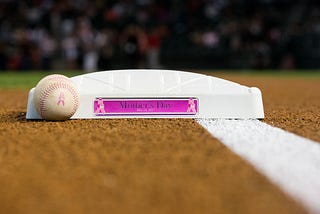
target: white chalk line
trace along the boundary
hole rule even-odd
[[[316,142],[296,135],[275,127],[269,125],[258,120],[236,120],[214,119],[197,119],[196,121],[205,128],[215,137],[234,152],[242,157],[249,162],[259,171],[277,185],[285,192],[296,200],[302,203],[310,213],[320,213],[320,144]]]

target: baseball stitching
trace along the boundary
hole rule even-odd
[[[46,110],[47,110],[46,105],[46,101],[49,95],[55,90],[61,88],[66,89],[72,94],[74,103],[72,111],[68,116],[69,117],[71,117],[76,111],[78,107],[79,103],[78,97],[78,93],[75,91],[73,87],[72,87],[64,81],[71,81],[62,76],[60,77],[56,77],[61,75],[58,75],[55,77],[50,78],[50,80],[63,80],[63,82],[55,82],[47,87],[45,89],[43,93],[42,92],[39,99],[40,101],[40,115],[43,119],[43,116]]]

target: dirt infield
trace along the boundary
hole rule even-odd
[[[136,119],[102,120],[76,120],[61,122],[28,121],[24,120],[26,108],[27,91],[19,90],[1,90],[0,98],[0,213],[171,213],[305,213],[304,209],[283,193],[252,167],[221,144],[192,119]],[[306,79],[302,80],[266,77],[246,77],[239,75],[224,75],[225,78],[251,86],[257,86],[262,89],[266,115],[265,122],[320,142],[320,124],[319,120],[320,90],[319,80]]]

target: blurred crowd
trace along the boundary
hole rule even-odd
[[[86,71],[104,70],[124,66],[135,68],[160,68],[164,65],[161,59],[163,53],[181,54],[182,59],[184,54],[191,50],[195,59],[203,53],[219,53],[232,59],[243,59],[247,63],[238,67],[251,68],[281,68],[290,69],[296,67],[296,45],[302,40],[296,40],[307,32],[313,32],[320,33],[320,18],[319,3],[312,1],[308,4],[292,0],[150,0],[55,0],[0,0],[0,70],[46,70],[59,68],[66,69],[82,69]],[[237,66],[237,60],[230,60],[229,63],[233,63]]]

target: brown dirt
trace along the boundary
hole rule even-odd
[[[25,121],[27,91],[7,91],[0,91],[0,213],[162,213],[304,213],[304,209],[287,196],[249,165],[216,140],[194,121],[185,119],[130,119],[108,120],[72,120],[63,122]],[[240,76],[224,76],[230,79],[245,84],[260,87],[263,92],[266,116],[266,122],[318,141],[320,140],[319,125],[319,81],[253,77],[247,78]]]

